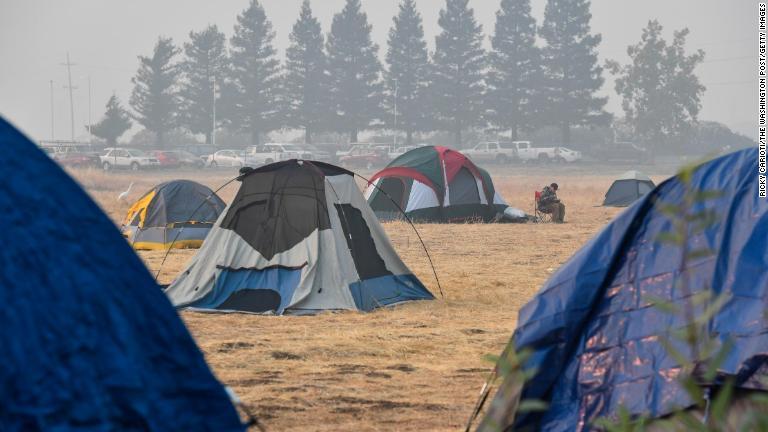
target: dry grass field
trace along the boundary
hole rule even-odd
[[[242,314],[206,314],[185,312],[181,314],[219,379],[234,390],[271,431],[294,430],[343,431],[392,430],[461,430],[491,365],[482,359],[485,354],[498,354],[515,328],[518,311],[535,293],[548,276],[621,210],[598,207],[610,183],[623,169],[589,167],[556,169],[512,167],[492,167],[496,187],[510,204],[532,213],[532,192],[555,180],[562,186],[559,195],[567,207],[566,224],[462,224],[417,226],[433,258],[445,297],[441,298],[428,262],[410,226],[404,223],[385,223],[385,228],[401,257],[438,298],[434,301],[415,302],[370,313],[345,312],[305,316],[261,316]],[[232,171],[201,171],[104,174],[98,171],[76,171],[72,173],[118,225],[130,203],[156,183],[175,178],[191,178],[215,189],[236,174]],[[152,272],[160,271],[160,282],[169,283],[195,251],[172,251],[161,269],[164,252],[140,253]],[[132,182],[136,182],[127,201],[117,201],[116,196]],[[236,182],[219,193],[228,202],[237,190]],[[655,181],[667,176],[653,175]]]

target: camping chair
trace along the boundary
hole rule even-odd
[[[552,211],[544,211],[540,210],[539,206],[541,197],[541,191],[535,191],[534,196],[534,208],[535,222],[540,223],[553,223],[552,215]]]

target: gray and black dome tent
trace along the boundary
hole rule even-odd
[[[370,311],[375,308],[412,300],[424,300],[435,298],[403,263],[393,248],[379,222],[364,198],[350,171],[329,164],[313,161],[291,160],[272,164],[247,172],[240,177],[241,186],[233,201],[212,229],[201,249],[188,266],[165,292],[177,307],[253,312],[300,313],[339,309]]]
[[[614,181],[605,195],[603,206],[622,207],[628,206],[655,188],[654,182],[647,176],[639,171],[632,170],[626,172],[620,177]]]

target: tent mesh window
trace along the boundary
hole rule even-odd
[[[360,210],[349,204],[334,204],[341,222],[342,228],[357,271],[361,279],[369,279],[392,274],[386,267],[384,260],[379,256],[369,228],[364,219]]]
[[[481,202],[476,180],[470,171],[466,167],[462,167],[452,180],[449,186],[449,197],[451,205],[472,204],[478,204]]]
[[[374,198],[371,203],[371,207],[377,209],[377,211],[385,212],[400,213],[399,205],[403,210],[406,206],[405,199],[410,189],[410,183],[412,183],[412,179],[405,179],[398,177],[387,177],[382,180],[378,187],[382,190],[376,190]]]
[[[267,259],[287,250],[299,243],[316,230],[330,229],[330,225],[325,200],[324,177],[320,175],[307,175],[307,171],[296,166],[276,171],[262,173],[248,177],[235,198],[234,203],[222,222],[221,228],[233,230]]]

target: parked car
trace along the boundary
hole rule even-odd
[[[242,167],[247,165],[245,153],[241,150],[220,150],[208,156],[206,162],[206,166],[213,168],[220,167]]]
[[[580,151],[576,151],[563,147],[556,147],[554,160],[557,162],[569,162],[567,163],[575,162],[582,159],[582,154]]]
[[[516,147],[518,157],[521,161],[528,162],[536,162],[547,163],[554,159],[555,155],[555,147],[534,147],[530,141],[515,141],[511,143]]]
[[[328,151],[320,150],[317,146],[310,144],[297,144],[297,147],[301,148],[305,152],[310,155],[307,159],[320,161],[329,163],[332,162],[332,155]]]
[[[168,152],[171,153],[175,156],[178,161],[179,166],[183,167],[194,168],[203,168],[205,165],[205,159],[183,150],[173,150]]]
[[[515,143],[507,142],[481,142],[471,149],[462,151],[462,153],[471,158],[476,163],[497,163],[504,164],[519,160],[517,146]]]
[[[388,159],[393,160],[405,153],[418,147],[416,146],[400,146],[392,150],[391,150],[387,153]]]
[[[386,164],[388,161],[388,157],[385,149],[381,149],[373,147],[361,146],[356,146],[349,151],[346,155],[340,157],[339,160],[342,166],[351,167],[364,167],[368,169]]]
[[[63,157],[73,153],[80,154],[97,154],[93,152],[91,147],[86,145],[54,145],[52,146],[47,146],[43,147],[45,150],[52,158],[57,160]]]
[[[60,165],[65,166],[79,168],[98,168],[101,164],[101,160],[99,156],[93,153],[77,152],[67,152],[59,154],[55,159]]]
[[[175,152],[171,151],[157,150],[153,150],[148,153],[158,159],[161,168],[176,168],[180,166],[179,160]]]
[[[340,150],[336,151],[336,156],[337,160],[341,160],[341,158],[350,154],[354,149],[359,148],[365,148],[369,149],[372,148],[372,145],[367,143],[353,143],[345,150]]]
[[[172,148],[171,150],[176,151],[181,151],[193,154],[194,155],[199,158],[202,157],[206,157],[216,152],[218,150],[215,146],[207,144],[186,144],[188,145],[183,145]]]
[[[104,153],[100,158],[102,168],[106,171],[113,169],[130,169],[136,171],[143,169],[160,167],[160,163],[158,159],[138,149],[122,148],[107,148]]]
[[[257,166],[285,160],[296,159],[315,160],[315,154],[305,146],[293,144],[273,143],[268,143],[261,145],[247,147],[245,153],[249,159],[248,166],[252,165]]]
[[[575,151],[562,147],[534,147],[530,141],[515,141],[511,143],[516,149],[518,158],[522,161],[527,162],[534,162],[545,163],[557,161],[562,162],[574,162],[582,158],[581,152]]]

